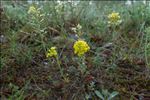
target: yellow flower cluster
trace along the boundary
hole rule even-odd
[[[121,21],[119,13],[113,12],[112,13],[108,15],[108,19],[109,19],[108,23],[110,24],[114,24],[117,25],[121,23]]]
[[[48,57],[56,57],[57,55],[56,47],[51,47],[48,51],[47,55],[45,56]]]
[[[34,6],[30,6],[28,12],[28,14],[34,14],[38,16],[40,13],[40,11],[36,8]]]
[[[74,49],[74,53],[78,55],[79,56],[81,56],[88,51],[89,51],[90,47],[89,46],[86,42],[82,40],[79,40],[75,42],[73,47]]]

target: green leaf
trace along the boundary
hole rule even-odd
[[[104,100],[104,98],[102,94],[98,91],[96,89],[95,93],[97,96],[103,100]]]
[[[109,97],[108,100],[110,100],[119,94],[118,92],[112,92]]]

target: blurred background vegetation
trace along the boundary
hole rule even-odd
[[[73,72],[77,73],[75,69],[77,64],[73,53],[72,46],[77,37],[77,35],[88,42],[91,47],[91,52],[87,54],[86,62],[90,72],[94,77],[97,82],[96,87],[99,91],[103,88],[109,90],[110,92],[115,91],[119,91],[119,98],[122,100],[128,100],[128,96],[132,99],[139,98],[150,98],[148,89],[150,89],[149,85],[150,81],[149,73],[150,63],[150,1],[146,0],[136,1],[133,0],[129,1],[125,0],[115,1],[116,0],[108,1],[54,1],[56,0],[50,1],[46,0],[42,1],[31,0],[23,0],[21,1],[13,0],[11,1],[1,1],[0,13],[1,31],[0,30],[1,60],[0,66],[1,72],[1,94],[3,98],[12,98],[10,100],[24,100],[33,100],[30,98],[37,98],[37,100],[44,100],[49,98],[52,100],[58,99],[65,100],[82,100],[86,97],[98,99],[97,96],[93,96],[90,90],[85,91],[82,85],[81,85],[84,78],[76,78],[75,74],[72,75]],[[58,48],[59,53],[60,51],[61,64],[64,68],[65,72],[69,74],[70,80],[71,82],[63,87],[64,89],[60,94],[59,86],[49,87],[49,90],[45,89],[46,85],[40,87],[38,83],[45,84],[50,81],[49,85],[61,83],[58,72],[58,71],[54,69],[56,65],[55,65],[53,60],[49,63],[45,56],[45,54],[49,47],[56,45]],[[108,20],[107,16],[114,11],[120,14],[122,22],[119,26],[115,27],[115,31],[117,35],[113,37],[114,32],[112,27],[108,25]],[[38,10],[39,14],[38,16],[28,13],[29,9],[32,5]],[[76,27],[79,23],[82,27],[81,33],[77,33],[71,30],[72,27]],[[31,86],[31,82],[37,85],[34,89],[32,88],[33,94],[29,96],[27,87]],[[69,96],[68,92],[65,96],[66,91],[72,91]],[[79,88],[74,91],[73,85]],[[110,93],[105,91],[104,95],[108,95]],[[124,71],[126,72],[122,74],[120,70]],[[15,86],[15,90],[10,89]],[[41,92],[37,92],[36,88]],[[96,95],[100,94],[97,91]],[[82,83],[86,86],[88,84]],[[45,73],[45,67],[47,71]],[[127,73],[131,73],[128,76]],[[57,79],[55,75],[58,75]],[[28,86],[24,85],[28,83]],[[92,74],[95,73],[95,76]]]

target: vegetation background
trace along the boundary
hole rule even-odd
[[[21,1],[14,0],[10,1],[1,1],[0,14],[0,20],[1,24],[0,33],[0,47],[1,45],[0,54],[1,59],[0,68],[0,99],[3,100],[130,100],[150,100],[150,2],[141,0],[135,2],[133,1],[98,1],[44,1]],[[78,38],[80,38],[86,41],[90,47],[90,51],[85,54],[85,58],[83,62],[74,54],[73,45]],[[108,24],[108,15],[113,12],[118,12],[122,22],[118,26]],[[59,61],[52,57],[50,58],[46,58],[46,54],[50,47],[56,46],[58,54]],[[78,67],[82,66],[78,63],[80,62],[86,66],[87,74],[82,74]],[[29,13],[29,8],[32,6],[36,8],[36,14]],[[58,62],[66,78],[62,78],[57,64]],[[79,25],[81,26],[80,30],[76,31],[71,30]]]

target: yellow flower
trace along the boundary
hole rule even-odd
[[[28,14],[34,13],[33,14],[37,13],[37,9],[33,6],[30,6],[28,12]]]
[[[89,51],[90,47],[89,46],[86,42],[82,40],[79,40],[75,42],[73,47],[74,49],[74,53],[78,55],[79,56],[81,56],[88,51]]]
[[[32,6],[30,6],[28,12],[28,14],[32,14],[36,16],[39,16],[40,17],[44,15],[40,14],[40,12],[36,7]]]
[[[121,21],[119,13],[113,12],[112,13],[108,15],[108,19],[109,19],[108,23],[111,24],[116,24],[117,25],[121,23]]]
[[[52,47],[48,50],[48,54],[47,52],[46,57],[56,57],[57,55],[56,47]]]

